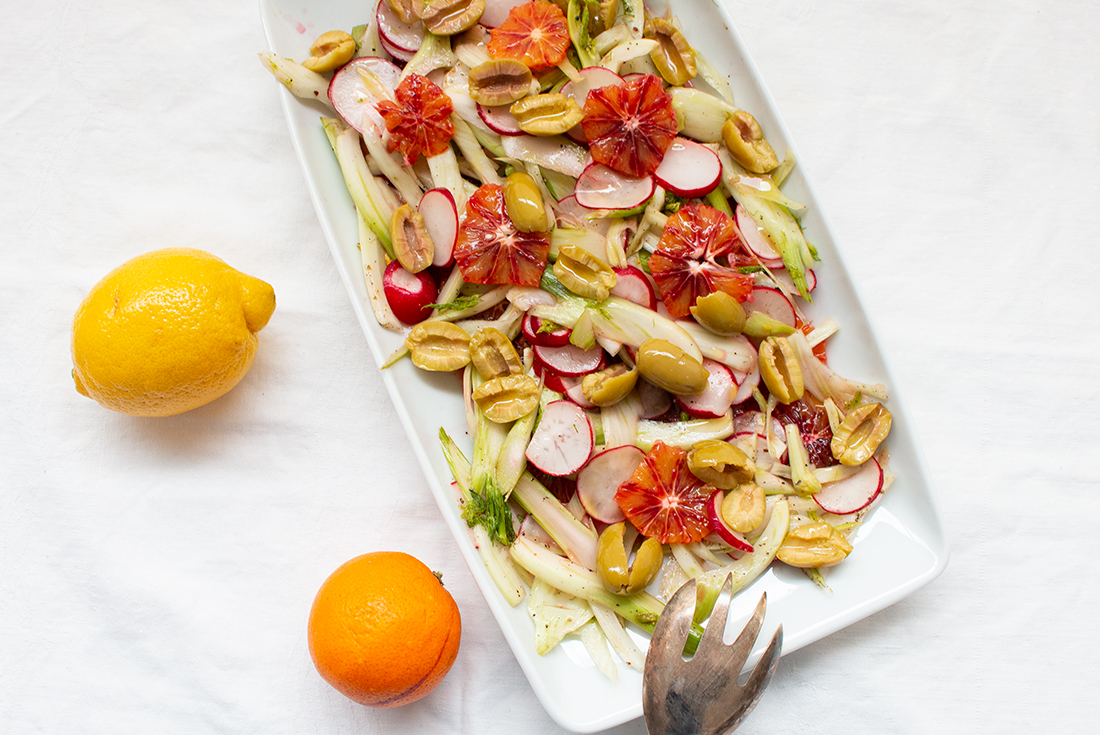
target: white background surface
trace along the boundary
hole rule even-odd
[[[35,2],[8,4],[0,37],[0,247],[0,732],[163,733],[560,733],[536,701],[441,522],[372,363],[308,199],[279,104],[280,89],[254,56],[266,46],[254,3]],[[952,559],[944,575],[909,599],[784,659],[771,687],[741,732],[901,733],[1076,732],[1091,724],[1098,646],[1094,514],[1100,336],[1093,311],[1099,264],[1093,211],[1100,193],[1100,57],[1094,45],[1100,11],[1094,4],[914,0],[910,3],[725,0],[797,144],[877,326],[921,438],[952,542]],[[250,374],[228,397],[174,419],[136,419],[106,411],[73,390],[68,341],[72,315],[83,296],[106,272],[135,254],[166,246],[198,246],[273,284],[279,301]],[[463,643],[457,662],[441,687],[423,701],[397,710],[371,711],[347,701],[315,675],[304,639],[309,606],[320,582],[347,558],[379,548],[408,551],[442,572],[463,613]],[[640,720],[614,732],[645,733]]]

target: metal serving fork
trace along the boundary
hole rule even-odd
[[[645,722],[650,735],[724,735],[737,728],[753,708],[776,670],[782,645],[781,624],[743,686],[738,684],[738,678],[758,636],[766,609],[766,593],[762,595],[751,618],[733,643],[726,645],[723,641],[730,599],[731,577],[727,576],[705,632],[693,657],[685,662],[682,654],[692,622],[695,607],[696,587],[694,579],[685,584],[674,594],[655,625],[644,667],[643,680],[643,709]]]

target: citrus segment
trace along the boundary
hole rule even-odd
[[[589,142],[592,159],[622,173],[637,177],[653,173],[657,168],[676,135],[677,126],[670,95],[665,91],[658,77],[651,75],[636,75],[621,84],[596,88],[589,92],[584,105],[583,131]]]
[[[491,29],[491,38],[487,48],[493,58],[520,61],[533,70],[556,66],[565,60],[569,44],[568,26],[563,12],[556,4],[542,0],[537,0],[511,8],[508,17],[499,27]]]
[[[550,244],[546,233],[525,233],[518,230],[506,214],[503,189],[500,185],[488,184],[480,187],[467,202],[465,219],[460,228],[454,255],[457,264],[467,282],[482,284],[511,284],[534,287],[538,286],[548,258]]]
[[[383,118],[390,134],[389,151],[401,151],[405,164],[411,166],[421,154],[428,156],[438,155],[446,150],[454,133],[454,126],[450,119],[453,107],[449,97],[435,84],[425,77],[410,73],[398,86],[395,92],[395,101],[385,100],[375,106]]]
[[[323,583],[313,603],[308,622],[309,651],[319,673],[333,687],[356,702],[373,707],[393,707],[416,701],[432,691],[448,672],[457,655],[461,634],[461,619],[456,603],[430,569],[412,556],[398,552],[375,552],[354,558],[337,569]]]
[[[231,390],[244,376],[253,362],[258,343],[255,333],[264,328],[275,307],[275,293],[269,284],[236,270],[208,252],[186,248],[173,248],[149,252],[124,263],[96,284],[77,309],[72,326],[72,374],[77,391],[112,410],[136,416],[165,416],[178,414],[205,404]]]
[[[706,508],[707,502],[715,489],[705,484],[689,471],[686,461],[687,453],[682,449],[657,441],[628,480],[621,484],[614,497],[627,518],[645,536],[655,538],[662,543],[688,543],[702,540],[709,532],[709,521]]]
[[[675,317],[687,317],[697,299],[717,291],[722,291],[740,302],[745,301],[751,293],[754,281],[752,274],[742,274],[730,265],[730,259],[734,257],[741,243],[732,219],[720,211],[705,205],[691,205],[683,207],[668,219],[657,248],[649,261],[650,269],[668,312]]]

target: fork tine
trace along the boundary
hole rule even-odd
[[[765,651],[751,673],[745,686],[747,690],[757,692],[752,705],[745,712],[746,716],[755,704],[755,700],[759,699],[759,694],[769,683],[777,668],[781,653],[783,637],[783,628],[780,624]]]
[[[732,583],[732,574],[727,574],[722,584],[716,601],[713,607],[703,635],[696,652],[696,656],[702,656],[704,660],[707,656],[712,655],[716,649],[724,647],[723,639],[727,621],[729,604],[731,599]]]
[[[740,661],[742,666],[747,659],[757,639],[767,609],[767,595],[765,591],[761,596],[752,615],[734,642],[730,645],[731,651],[727,655]]]
[[[693,620],[696,598],[696,587],[695,580],[691,579],[679,588],[669,601],[655,625],[647,654],[645,669],[650,669],[650,653],[667,649],[683,652]]]

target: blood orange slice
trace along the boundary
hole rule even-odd
[[[730,266],[730,260],[741,245],[733,220],[720,211],[705,205],[691,205],[683,207],[668,219],[657,248],[648,263],[668,312],[675,317],[688,316],[697,299],[720,290],[740,301],[745,301],[751,293],[754,281],[752,275],[740,273]]]
[[[774,414],[782,423],[796,426],[800,433],[811,463],[818,468],[831,466],[838,463],[832,455],[831,446],[832,432],[824,406],[808,395],[790,405],[778,404]]]
[[[639,177],[654,173],[676,135],[677,126],[670,95],[664,90],[659,77],[641,74],[627,80],[622,84],[596,88],[589,92],[584,105],[583,131],[589,142],[592,159],[630,176]]]
[[[482,284],[512,284],[537,287],[547,262],[550,244],[547,235],[540,233],[523,233],[516,228],[506,213],[502,186],[488,183],[480,187],[467,201],[465,221],[461,225],[454,253],[455,259],[467,282]]]
[[[499,27],[491,29],[491,37],[488,47],[490,55],[497,59],[508,59],[520,61],[533,70],[556,66],[565,60],[569,44],[568,28],[564,14],[558,6],[544,0],[537,0],[511,8],[507,18]]]
[[[426,78],[416,74],[409,74],[398,86],[395,92],[396,101],[386,100],[375,106],[383,118],[390,134],[389,151],[401,151],[406,165],[412,165],[420,155],[433,156],[445,151],[454,132],[454,126],[450,119],[453,107],[449,97],[435,84]]]
[[[669,446],[658,440],[628,480],[621,484],[614,497],[627,518],[645,536],[655,538],[662,543],[687,543],[702,540],[710,531],[706,505],[715,489],[705,484],[691,473],[686,464],[687,453],[681,448]]]

